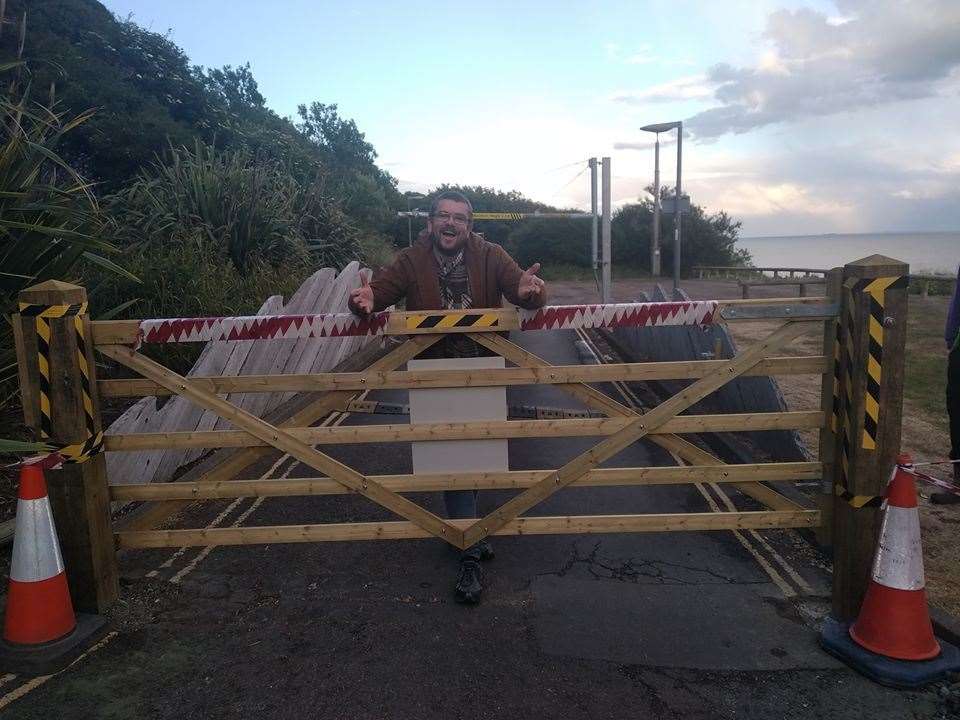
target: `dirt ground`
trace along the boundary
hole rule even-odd
[[[907,386],[905,390],[902,436],[902,451],[911,454],[915,461],[946,459],[949,449],[949,434],[943,396],[945,357],[942,336],[949,298],[945,296],[922,298],[910,295],[910,325],[908,331]],[[945,506],[929,503],[929,495],[936,488],[920,483],[920,509],[927,592],[931,603],[954,616],[960,616],[960,560],[955,553],[960,529],[960,505]],[[790,410],[817,409],[820,405],[820,376],[780,376],[777,380]],[[693,299],[739,298],[739,288],[734,282],[713,280],[683,280],[682,287]],[[550,304],[579,303],[592,289],[584,283],[565,281],[550,282]],[[765,323],[739,323],[730,326],[736,344],[741,349],[769,334],[777,326]],[[651,292],[653,281],[640,279],[629,279],[614,282],[613,301],[624,302],[635,300],[639,291]],[[813,334],[797,339],[784,354],[808,355],[821,352],[822,339]],[[805,431],[800,434],[812,454],[817,452],[819,439],[815,431]],[[763,296],[783,297],[792,295],[796,288],[765,288]],[[950,470],[934,467],[929,473],[947,480]],[[943,363],[938,363],[937,353],[943,354]],[[669,295],[670,286],[666,283],[662,285]],[[934,368],[928,369],[932,357]]]

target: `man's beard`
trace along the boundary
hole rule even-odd
[[[459,240],[455,246],[451,248],[444,247],[441,242],[441,234],[437,232],[432,234],[432,240],[434,248],[439,252],[444,255],[452,257],[462,250],[466,243],[465,239]]]

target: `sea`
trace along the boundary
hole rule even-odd
[[[881,254],[907,263],[914,274],[956,274],[960,260],[960,232],[892,232],[888,233],[832,234],[805,236],[741,237],[736,245],[751,252],[753,264],[758,267],[799,267],[825,269],[841,266],[848,262],[874,254]]]

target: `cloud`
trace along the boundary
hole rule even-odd
[[[614,142],[613,147],[616,150],[649,150],[655,148],[655,141],[652,140],[648,141],[620,141]],[[676,144],[676,139],[665,138],[660,141],[660,147],[662,148]]]
[[[681,77],[675,80],[636,91],[623,91],[612,96],[611,100],[615,102],[636,105],[649,103],[682,101],[708,98],[713,96],[716,85],[704,74]]]
[[[831,16],[809,9],[775,11],[769,16],[764,37],[769,46],[754,66],[737,67],[724,63],[713,66],[696,85],[688,78],[643,92],[659,97],[689,100],[681,93],[669,94],[668,85],[711,90],[717,105],[694,115],[685,123],[698,138],[714,138],[727,133],[740,133],[768,125],[809,117],[829,115],[897,102],[937,96],[958,85],[960,65],[960,4],[955,0],[918,0],[908,3],[897,0],[837,0],[838,16]]]
[[[691,156],[694,172],[685,175],[685,185],[694,201],[712,211],[725,210],[744,223],[744,235],[782,235],[833,232],[863,232],[901,230],[934,231],[960,228],[960,167],[903,162],[911,143],[905,139],[903,147],[861,146],[854,141],[828,143],[794,149],[783,147],[771,148],[768,152],[749,156],[724,154],[714,146],[704,146]],[[715,152],[719,153],[716,158],[699,156]],[[729,173],[720,183],[717,178],[725,172]]]

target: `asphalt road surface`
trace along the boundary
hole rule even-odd
[[[494,538],[497,558],[486,565],[487,585],[481,605],[464,608],[451,600],[457,555],[438,540],[281,545],[125,552],[121,557],[123,598],[113,615],[115,632],[104,645],[61,674],[40,682],[9,676],[0,678],[0,718],[165,718],[498,718],[938,718],[951,716],[935,687],[923,692],[893,691],[870,683],[819,650],[816,627],[828,609],[828,576],[822,559],[793,531],[712,532]],[[337,496],[213,502],[195,506],[178,518],[177,527],[286,524],[374,520],[391,516],[360,497]],[[644,512],[708,512],[725,501],[708,491],[689,486],[565,489],[536,508],[530,514],[594,514]],[[511,440],[510,469],[557,467],[596,442],[596,438]],[[331,454],[367,474],[412,472],[408,444],[337,447]],[[556,364],[578,363],[572,332],[527,333],[514,340]],[[582,407],[555,387],[511,388],[509,403]],[[657,447],[641,441],[614,458],[608,466],[668,465],[674,461]],[[257,467],[250,477],[308,476],[317,474],[277,455]],[[487,512],[510,495],[500,491],[481,494],[481,510]],[[410,496],[441,513],[440,493]],[[371,398],[403,402],[403,392],[380,392]],[[357,415],[347,423],[383,423],[383,418]],[[749,508],[749,501],[729,491],[732,503]]]

